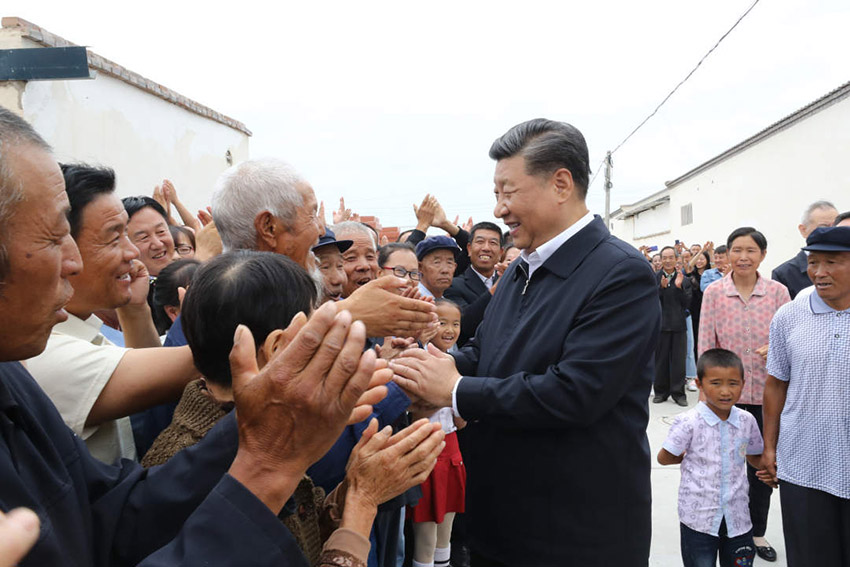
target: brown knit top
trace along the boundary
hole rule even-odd
[[[340,548],[326,550],[322,555],[322,543],[338,525],[339,512],[335,503],[332,510],[326,508],[324,490],[314,485],[310,478],[305,475],[293,494],[296,510],[281,519],[292,534],[311,565],[366,565],[358,562],[356,558]],[[185,388],[182,397],[175,410],[171,424],[161,432],[141,461],[142,466],[149,467],[165,463],[178,452],[199,442],[226,413],[217,402],[205,393],[201,379],[190,382]],[[332,546],[344,535],[355,540],[363,538],[352,533],[341,534],[327,542]],[[368,555],[368,539],[365,550]],[[320,515],[323,530],[320,530]]]

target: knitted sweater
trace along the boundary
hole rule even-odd
[[[315,486],[306,474],[296,489],[294,494],[280,515],[281,519],[293,535],[310,564],[358,565],[356,556],[337,549],[332,557],[322,553],[322,544],[338,525],[340,514],[335,491],[326,500],[323,489]],[[205,393],[201,379],[187,383],[170,425],[159,435],[141,461],[143,466],[149,467],[165,463],[178,452],[199,442],[226,413],[218,403]]]

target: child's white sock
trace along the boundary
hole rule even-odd
[[[451,549],[450,544],[448,547],[442,548],[436,548],[434,555],[434,567],[448,567],[450,559]]]
[[[432,562],[426,563],[422,563],[418,562],[415,560],[412,561],[412,566],[415,567],[434,567],[434,563]]]

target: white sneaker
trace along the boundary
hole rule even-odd
[[[695,379],[688,379],[686,389],[689,391],[695,392],[698,391],[698,387],[695,383]]]

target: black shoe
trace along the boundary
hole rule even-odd
[[[688,402],[686,397],[676,397],[675,399],[674,397],[674,402],[678,405],[682,407],[686,407],[688,406]]]
[[[450,564],[453,567],[470,567],[470,555],[469,548],[465,545],[452,545]]]
[[[661,403],[667,400],[668,396],[655,395],[653,399],[653,403]]]
[[[772,546],[757,546],[756,551],[757,555],[764,560],[770,562],[775,562],[777,559],[777,554],[775,550]]]

